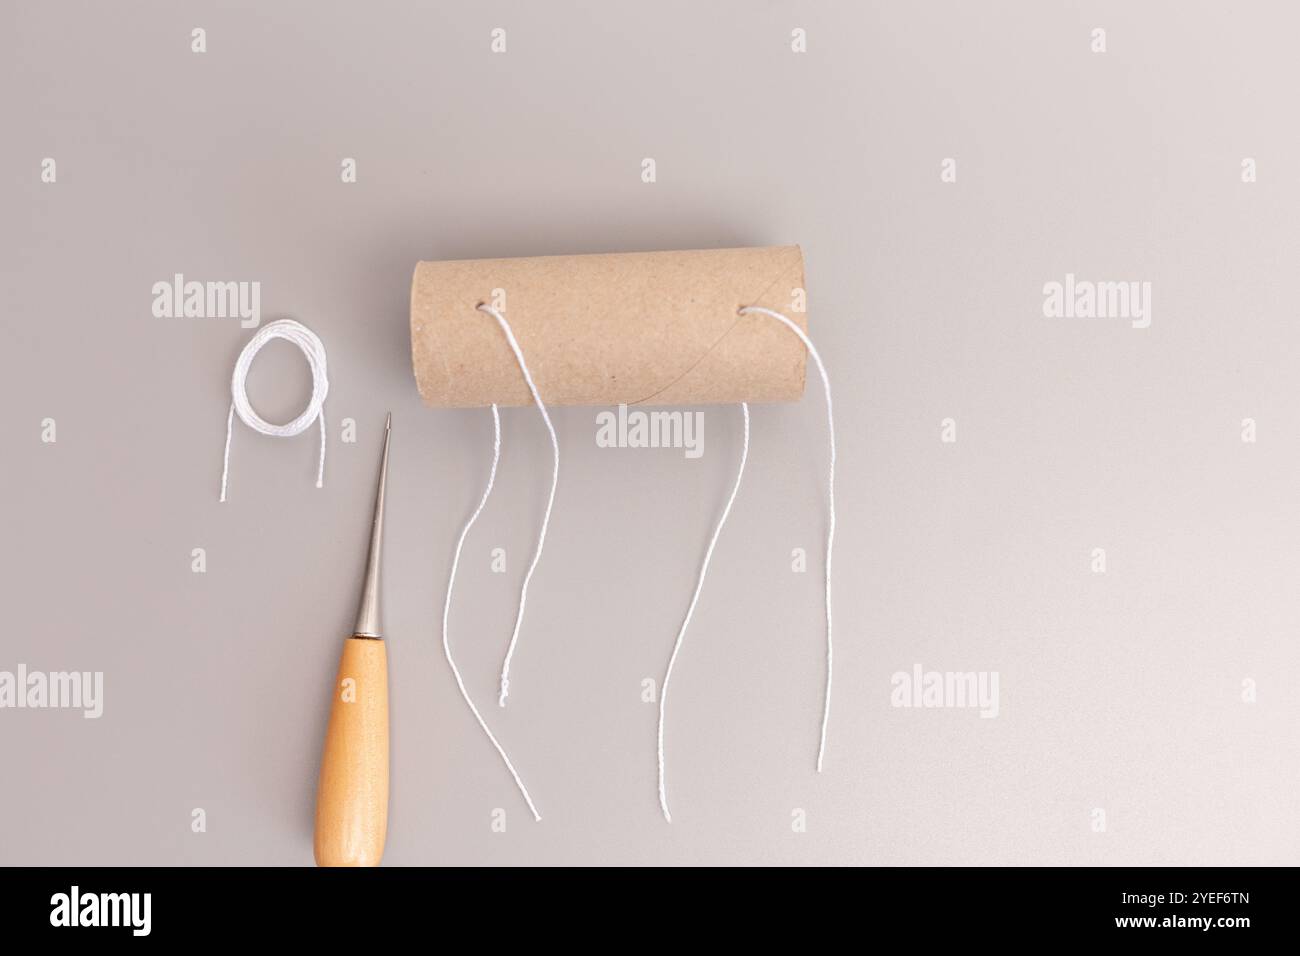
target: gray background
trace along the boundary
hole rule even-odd
[[[386,863],[1295,864],[1300,550],[1297,240],[1296,10],[1289,3],[661,3],[5,4],[0,39],[3,308],[3,566],[7,617],[0,668],[104,670],[106,714],[96,722],[69,711],[0,710],[0,863],[309,863],[315,776],[339,642],[352,624],[383,413],[395,417],[385,604],[392,680],[393,787]],[[735,409],[706,411],[706,454],[595,448],[595,410],[557,410],[563,462],[552,533],[533,587],[508,710],[494,707],[495,677],[544,499],[549,443],[532,409],[507,410],[499,488],[468,544],[452,626],[466,678],[531,786],[545,819],[535,826],[456,692],[437,642],[453,540],[481,489],[490,453],[488,412],[424,410],[410,373],[406,309],[413,262],[423,259],[792,243],[805,248],[812,330],[831,367],[841,439],[837,686],[825,774],[812,772],[822,680],[823,409],[814,380],[803,403],[755,409],[751,463],[673,682],[668,742],[675,824],[665,825],[655,802],[655,708],[640,701],[640,680],[660,676],[739,449]],[[216,502],[231,368],[249,333],[232,320],[154,319],[150,286],[178,272],[197,280],[260,280],[264,321],[293,316],[323,336],[331,367],[326,487],[313,488],[317,439],[235,434],[229,503]],[[1044,318],[1042,286],[1065,275],[1153,282],[1153,325]],[[919,662],[928,669],[999,671],[1002,714],[891,708],[889,675]],[[309,375],[293,347],[275,342],[254,365],[249,394],[266,418],[288,420],[305,402]],[[359,183],[340,183],[341,158],[358,159]],[[509,574],[490,573],[491,548],[507,549]],[[508,54],[488,52],[495,26],[508,29]],[[808,574],[790,572],[793,547],[809,550]],[[207,29],[208,53],[190,53],[192,27]],[[1107,29],[1108,53],[1090,53],[1092,27]],[[791,28],[808,30],[808,53],[790,52]],[[943,157],[958,159],[958,182],[939,182]],[[58,184],[39,182],[45,156],[58,160]],[[639,181],[644,156],[658,160],[658,183]],[[358,421],[357,444],[339,441],[341,419]],[[207,574],[190,573],[193,547],[207,549]],[[1106,548],[1108,573],[1090,572],[1092,548]],[[1257,158],[1259,182],[1240,182],[1245,156]],[[40,443],[44,417],[57,419],[58,443]],[[958,442],[940,442],[942,418],[957,419]],[[190,832],[192,808],[206,809],[207,833]],[[1245,417],[1258,420],[1258,443],[1241,442]],[[488,827],[495,807],[507,810],[505,835]]]

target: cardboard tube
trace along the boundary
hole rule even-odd
[[[428,405],[442,407],[518,406],[531,404],[531,394],[498,324],[477,305],[498,303],[504,291],[504,310],[544,401],[549,405],[673,405],[798,400],[804,391],[807,353],[799,339],[770,317],[736,314],[739,306],[756,305],[779,311],[807,329],[807,312],[795,312],[792,301],[804,288],[803,259],[798,246],[781,247],[427,262],[418,263],[413,277],[410,314],[413,364],[420,395]]]

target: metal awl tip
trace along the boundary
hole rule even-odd
[[[380,583],[385,496],[389,449],[391,434],[391,412],[386,419],[384,442],[379,472],[366,570],[354,632],[355,637],[382,638],[381,622]]]

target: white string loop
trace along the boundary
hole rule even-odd
[[[553,453],[553,465],[550,489],[535,551],[522,583],[516,619],[512,635],[503,663],[500,679],[499,706],[504,707],[509,690],[509,668],[518,642],[527,599],[528,587],[543,551],[558,482],[559,452],[557,436],[546,408],[509,324],[499,310],[486,304],[479,304],[478,310],[493,316],[500,326],[515,357],[549,434]]]
[[[231,387],[232,401],[228,415],[220,498],[221,502],[226,502],[233,419],[236,412],[245,424],[258,433],[274,437],[293,437],[305,431],[314,420],[319,422],[320,448],[316,488],[322,487],[326,445],[326,426],[323,408],[328,391],[327,360],[323,344],[314,332],[294,320],[282,319],[263,326],[249,341],[239,355],[232,374]],[[270,341],[278,338],[291,342],[303,352],[311,369],[312,379],[312,394],[306,407],[294,420],[282,425],[267,422],[258,415],[249,402],[246,389],[246,379],[252,363],[258,352]]]
[[[818,772],[822,772],[831,703],[833,647],[832,636],[832,557],[836,521],[834,497],[834,480],[836,456],[831,389],[827,372],[819,354],[809,337],[799,325],[781,313],[759,306],[746,306],[737,310],[740,315],[755,313],[766,315],[781,322],[800,339],[815,362],[823,382],[829,438],[828,503],[829,515],[825,554],[826,675],[824,704],[816,766]]]
[[[666,793],[666,776],[664,750],[664,730],[667,696],[673,668],[682,646],[684,637],[699,599],[710,562],[722,529],[726,522],[740,487],[749,451],[750,419],[748,405],[742,401],[741,406],[744,424],[742,451],[734,485],[711,538],[701,565],[695,589],[676,639],[666,670],[660,693],[658,729],[658,784],[660,805],[666,822],[672,823]]]
[[[463,547],[466,537],[486,505],[493,487],[500,455],[501,434],[498,407],[493,403],[492,410],[494,429],[493,459],[487,483],[478,505],[464,527],[456,544],[448,583],[443,616],[443,650],[462,697],[480,726],[506,766],[536,821],[541,818],[523,782],[503,748],[487,725],[468,693],[452,655],[449,642],[449,618],[454,585]]]

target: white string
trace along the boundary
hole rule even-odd
[[[556,433],[544,403],[531,375],[522,353],[509,324],[499,310],[485,304],[480,304],[477,309],[491,315],[497,320],[515,356],[524,378],[548,431],[553,451],[553,467],[550,489],[536,548],[522,583],[516,619],[512,635],[503,663],[500,680],[499,706],[504,707],[509,690],[509,669],[518,641],[526,604],[528,587],[542,554],[550,519],[558,481],[559,451]]]
[[[221,502],[226,502],[233,419],[236,412],[246,425],[259,433],[274,437],[293,437],[306,430],[313,421],[318,421],[320,430],[320,450],[316,488],[322,487],[326,445],[326,428],[323,407],[328,391],[327,362],[324,346],[318,336],[308,328],[293,320],[283,319],[265,325],[251,338],[239,355],[232,375],[231,388],[232,402],[228,415],[220,498]],[[295,419],[283,425],[268,423],[258,415],[249,402],[246,390],[246,379],[252,363],[261,348],[275,338],[287,340],[299,348],[306,357],[312,373],[312,394],[307,406]]]
[[[485,507],[493,487],[500,454],[500,420],[497,406],[492,404],[494,435],[493,459],[486,487],[478,504],[462,531],[456,545],[448,583],[443,616],[443,647],[446,658],[462,696],[480,726],[505,764],[536,821],[541,818],[523,782],[506,753],[489,728],[468,693],[452,655],[449,642],[449,617],[455,580],[464,543],[469,532]]]
[[[740,487],[748,455],[750,428],[748,403],[741,402],[744,422],[743,442],[740,462],[733,488],[715,528],[701,565],[695,589],[676,639],[667,667],[661,689],[658,726],[658,784],[660,805],[666,821],[672,823],[666,793],[666,778],[664,748],[664,731],[666,703],[671,675],[685,635],[700,596],[711,558],[723,527],[726,522]]]
[[[831,702],[832,678],[832,558],[835,529],[834,478],[836,457],[831,390],[828,375],[819,353],[808,336],[800,326],[783,314],[759,306],[749,306],[738,309],[739,314],[759,313],[780,321],[798,336],[814,360],[823,381],[829,437],[830,457],[828,487],[829,520],[826,542],[825,565],[826,666],[826,677],[824,703],[816,768],[818,772],[822,772]]]

